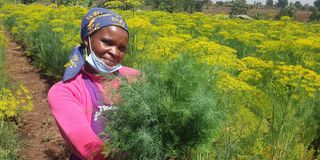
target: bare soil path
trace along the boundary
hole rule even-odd
[[[15,42],[10,37],[10,42],[6,50],[6,59],[7,63],[6,70],[11,82],[20,84],[24,84],[29,90],[33,97],[33,104],[34,108],[33,111],[24,114],[20,121],[20,125],[19,130],[22,144],[19,151],[19,159],[24,160],[61,160],[68,159],[69,152],[59,132],[47,103],[47,93],[50,86],[46,81],[40,77],[39,70],[30,64],[30,59],[25,56],[25,52],[22,46],[21,46]]]

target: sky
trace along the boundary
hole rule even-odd
[[[313,2],[316,0],[288,0],[289,4],[291,2],[299,1],[303,4],[302,5],[306,4],[313,5]],[[247,3],[249,4],[253,4],[254,2],[254,1],[258,2],[262,2],[262,4],[265,4],[266,0],[246,0]],[[230,0],[211,0],[215,3],[217,1],[225,1],[223,2],[228,1],[232,1]],[[277,2],[277,0],[274,0],[274,2]]]

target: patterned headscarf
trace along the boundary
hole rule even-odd
[[[89,36],[98,30],[104,27],[109,26],[117,26],[123,29],[128,32],[129,35],[127,24],[121,16],[107,9],[103,8],[91,8],[88,13],[83,17],[81,27],[81,38],[83,39]],[[84,54],[83,50],[85,49],[85,46],[81,45],[76,45],[78,46],[74,47],[69,57],[69,62],[65,65],[66,67],[63,77],[64,82],[74,77],[79,73],[81,69],[84,64]]]

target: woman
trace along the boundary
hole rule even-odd
[[[100,117],[101,112],[112,108],[112,106],[120,97],[114,93],[119,86],[119,79],[116,77],[122,77],[128,80],[134,80],[139,71],[121,65],[126,50],[128,46],[129,36],[127,25],[121,16],[106,9],[100,8],[92,8],[83,18],[81,26],[81,36],[83,44],[75,47],[71,53],[67,65],[62,81],[55,84],[50,90],[48,94],[48,101],[58,126],[63,137],[72,150],[71,160],[88,159],[100,160],[105,158],[101,153],[103,146],[103,141],[108,138],[101,135],[105,121],[101,115]]]

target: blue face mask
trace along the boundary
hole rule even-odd
[[[120,69],[123,66],[120,64],[118,64],[112,67],[111,67],[107,65],[101,60],[100,59],[100,58],[96,56],[91,47],[91,43],[90,36],[89,37],[90,52],[89,56],[86,57],[86,61],[97,71],[101,74],[106,74],[114,72]]]

